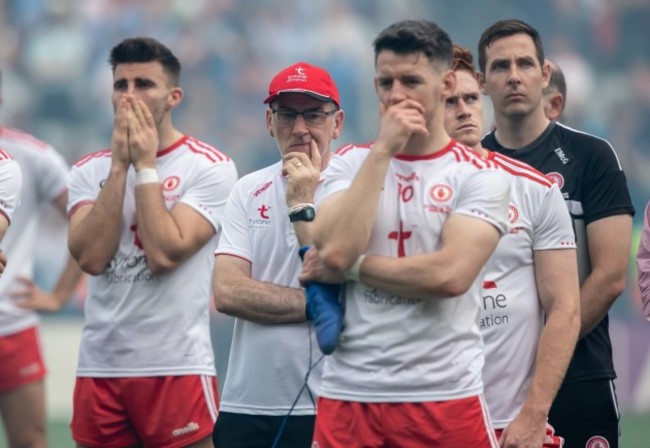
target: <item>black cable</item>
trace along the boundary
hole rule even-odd
[[[306,389],[315,411],[316,411],[316,402],[311,390],[308,385],[308,380],[312,371],[323,359],[325,355],[323,353],[312,365],[312,352],[313,348],[312,339],[312,325],[310,321],[309,328],[309,332],[308,336],[309,342],[309,367],[304,378],[304,382],[290,408],[282,421],[279,429],[271,448],[277,448],[279,442],[288,422],[290,415],[305,389]]]

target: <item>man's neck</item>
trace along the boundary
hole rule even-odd
[[[444,148],[448,145],[451,139],[445,131],[441,129],[434,134],[429,134],[428,136],[420,135],[412,135],[401,154],[415,156],[423,156],[435,153]]]
[[[502,146],[509,149],[520,149],[526,147],[537,139],[547,128],[550,122],[545,116],[542,108],[539,108],[530,115],[518,117],[507,117],[500,115],[495,116],[496,126],[495,137]]]
[[[159,143],[158,152],[162,151],[168,148],[182,138],[184,134],[172,127],[167,128],[159,130]]]
[[[401,154],[419,156],[433,154],[446,147],[449,143],[451,138],[445,130],[444,128],[442,115],[434,115],[428,126],[429,135],[417,134],[412,134]]]

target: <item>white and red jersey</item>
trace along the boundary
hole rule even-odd
[[[483,346],[479,329],[480,298],[483,276],[479,275],[467,292],[456,297],[440,299],[423,299],[399,296],[356,282],[348,282],[345,287],[346,309],[341,341],[332,355],[326,358],[320,395],[333,399],[362,402],[417,402],[450,400],[476,395],[482,392]],[[402,257],[433,252],[439,249],[442,228],[451,214],[463,214],[491,223],[503,235],[508,229],[507,207],[509,196],[509,181],[506,173],[465,146],[451,140],[449,145],[434,154],[422,157],[398,155],[391,160],[379,200],[377,216],[365,254],[393,257]],[[369,153],[368,147],[342,147],[331,160],[326,185],[327,195],[347,189]]]
[[[309,367],[316,362],[321,354],[310,322],[286,324],[260,324],[244,319],[236,318],[227,375],[221,399],[220,410],[234,413],[264,415],[285,415],[298,395]],[[231,194],[226,208],[222,234],[216,254],[235,256],[251,262],[251,277],[256,280],[287,287],[300,288],[298,278],[302,264],[298,254],[299,247],[293,225],[289,222],[286,200],[287,178],[280,175],[283,163],[279,162],[244,177],[237,183]],[[292,411],[292,415],[305,415],[314,414],[314,405],[304,391]],[[311,372],[308,384],[312,391],[318,391],[322,367],[320,362]],[[322,181],[315,191],[316,203],[320,200],[323,190]]]
[[[17,277],[22,276],[30,278],[33,276],[34,262],[33,255],[38,237],[40,217],[43,205],[55,201],[66,189],[69,168],[62,156],[50,145],[20,130],[0,126],[0,147],[12,156],[20,166],[22,173],[22,187],[20,193],[20,206],[16,210],[1,245],[8,258],[8,262],[4,272],[0,277],[0,336],[15,333],[37,324],[39,320],[36,312],[15,306],[9,295],[14,289],[24,289],[17,282]]]
[[[485,395],[494,429],[504,429],[518,414],[527,396],[532,378],[538,343],[544,322],[544,313],[538,297],[534,265],[534,251],[556,249],[575,249],[576,245],[569,214],[558,186],[542,174],[525,163],[491,152],[488,158],[511,174],[511,194],[509,208],[510,232],[502,238],[486,266],[480,327],[484,339],[486,362],[483,372]]]
[[[20,196],[22,184],[22,172],[19,164],[5,151],[0,148],[0,212],[6,219],[9,224],[11,224],[13,215],[15,211],[20,203]]]
[[[237,178],[236,166],[228,157],[214,148],[191,137],[185,136],[169,148],[158,152],[156,165],[167,210],[180,203],[191,207],[215,228],[215,236],[192,256],[171,272],[155,276],[148,268],[144,251],[137,235],[135,191],[135,170],[130,166],[127,176],[119,247],[103,274],[89,277],[84,321],[77,374],[83,377],[126,377],[184,375],[190,374],[215,375],[209,327],[209,307],[212,293],[211,282],[214,260],[213,253],[217,244],[220,224],[228,195]],[[68,214],[81,205],[95,202],[110,171],[112,151],[106,150],[85,156],[72,168],[69,189]]]

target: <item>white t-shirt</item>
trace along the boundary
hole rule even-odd
[[[7,151],[20,166],[22,173],[22,188],[20,194],[20,206],[13,215],[11,223],[0,246],[8,257],[8,263],[0,279],[0,336],[18,332],[37,324],[39,320],[36,312],[15,306],[9,295],[13,290],[24,288],[16,282],[18,276],[33,277],[33,255],[38,235],[41,212],[45,204],[54,202],[66,189],[69,168],[63,157],[51,146],[20,130],[0,127],[0,147]]]
[[[321,355],[311,323],[273,324],[260,324],[241,318],[236,318],[227,375],[221,399],[220,410],[234,413],[264,415],[285,415],[298,395],[309,367],[318,360]],[[299,247],[293,225],[289,222],[286,198],[287,179],[281,176],[282,163],[277,163],[239,179],[231,194],[226,209],[222,234],[216,254],[236,256],[251,262],[251,275],[253,279],[288,287],[300,288],[298,278],[302,264],[298,254]],[[310,415],[315,413],[314,406],[305,390],[293,409],[291,415]],[[315,393],[319,387],[322,365],[322,360],[310,374],[308,385]],[[315,201],[320,199],[323,189],[322,181],[317,187]]]
[[[13,159],[11,155],[2,149],[0,149],[0,214],[4,215],[11,226],[14,213],[21,202],[20,197],[22,182],[22,172],[20,166],[17,161]]]
[[[479,394],[482,390],[483,347],[478,325],[483,276],[479,275],[467,292],[454,298],[436,299],[422,299],[398,296],[357,282],[347,282],[345,290],[346,310],[341,341],[334,353],[325,360],[321,391],[322,396],[334,399],[361,402],[420,402],[456,399]],[[438,250],[443,226],[451,214],[461,214],[487,221],[503,235],[507,230],[507,208],[509,193],[509,181],[506,174],[465,146],[452,141],[448,146],[434,154],[422,157],[398,155],[391,160],[379,200],[377,216],[365,254],[393,257],[416,255]],[[347,188],[369,153],[368,147],[344,147],[332,158],[326,184],[327,195]]]
[[[576,249],[575,240],[570,217],[558,186],[529,165],[496,153],[490,153],[489,158],[511,174],[511,195],[509,209],[511,229],[501,240],[486,267],[480,327],[484,339],[486,362],[483,372],[485,387],[485,396],[494,428],[505,428],[518,414],[530,388],[539,338],[544,324],[544,315],[537,292],[534,264],[533,251],[555,249]]]
[[[215,372],[209,329],[209,306],[212,292],[211,281],[216,244],[227,197],[237,178],[236,166],[228,157],[214,148],[191,137],[185,136],[172,146],[158,153],[157,168],[167,209],[171,209],[178,203],[189,205],[215,228],[215,236],[192,256],[171,272],[156,276],[148,269],[144,252],[136,237],[135,170],[130,167],[127,177],[119,248],[104,273],[98,276],[89,276],[85,315],[77,374],[83,377],[131,377],[200,374],[213,376]],[[72,214],[79,205],[95,202],[111,167],[111,150],[89,154],[74,165],[70,174],[68,214]]]

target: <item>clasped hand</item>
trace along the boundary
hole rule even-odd
[[[113,163],[118,164],[127,169],[132,163],[137,170],[144,168],[156,168],[156,155],[159,143],[159,135],[153,115],[146,104],[132,95],[124,94],[121,99],[116,109],[114,126],[112,138],[112,151]]]

